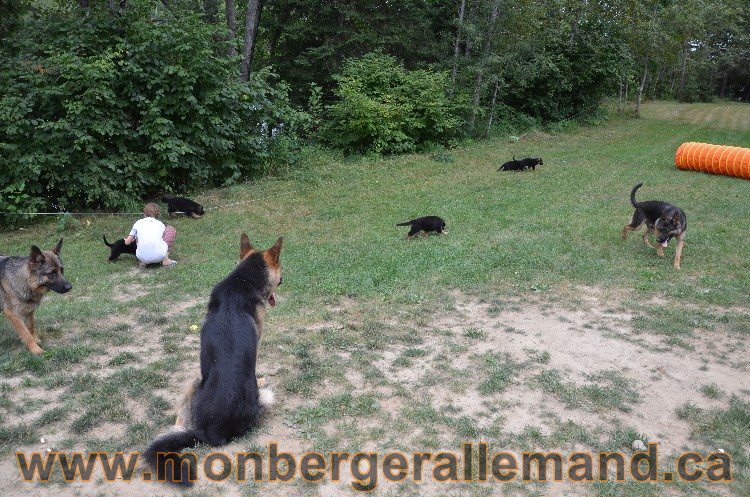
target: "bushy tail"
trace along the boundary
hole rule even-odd
[[[636,185],[635,185],[631,191],[630,199],[631,203],[634,207],[637,207],[635,197],[636,192],[643,184],[642,182]]]
[[[103,235],[103,240],[106,246],[111,247],[112,247],[112,244],[108,243],[107,239],[106,241],[106,237],[107,236]]]
[[[193,447],[203,440],[196,431],[192,430],[172,431],[156,438],[143,453],[143,457],[147,464],[156,470],[156,480],[190,486],[197,480],[197,461],[179,457],[183,449]]]
[[[405,222],[396,224],[396,226],[410,226],[413,222],[413,220]]]

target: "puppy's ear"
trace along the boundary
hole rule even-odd
[[[240,260],[243,260],[254,252],[256,252],[250,241],[246,233],[242,233],[240,243]]]
[[[31,251],[30,258],[31,262],[40,264],[45,262],[45,258],[42,252],[39,248],[38,246],[34,245],[31,246]]]
[[[61,248],[63,244],[63,238],[61,238],[56,245],[52,250],[52,251],[54,254],[59,256],[60,252],[61,252]]]
[[[281,248],[282,250],[283,238],[279,237],[276,242],[267,252],[270,256],[271,260],[278,264]]]
[[[681,221],[679,211],[675,211],[673,214],[672,219],[675,224],[679,225]]]

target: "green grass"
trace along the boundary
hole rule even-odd
[[[0,454],[37,441],[37,431],[60,431],[60,448],[77,446],[138,449],[169,422],[178,384],[195,365],[198,336],[189,326],[200,324],[211,287],[235,267],[241,233],[246,231],[257,248],[266,248],[282,235],[284,283],[277,293],[279,307],[269,310],[261,354],[271,382],[296,404],[273,415],[317,449],[357,449],[367,444],[388,447],[436,449],[466,438],[482,437],[509,447],[557,447],[576,443],[595,448],[628,448],[634,439],[646,437],[625,425],[600,433],[547,416],[548,429],[530,427],[514,437],[504,431],[509,392],[528,387],[558,398],[567,407],[615,419],[643,401],[637,386],[627,382],[618,365],[574,379],[557,367],[555,350],[525,349],[522,357],[476,347],[530,337],[512,322],[495,327],[435,325],[442,315],[456,313],[457,301],[465,296],[486,305],[488,319],[524,309],[527,301],[586,311],[588,303],[580,298],[592,289],[611,295],[607,312],[633,312],[632,329],[659,342],[652,346],[695,353],[703,333],[728,333],[740,351],[750,334],[750,281],[746,249],[750,244],[750,181],[677,170],[673,163],[675,149],[686,140],[746,146],[750,143],[750,106],[744,104],[686,105],[649,103],[641,120],[614,118],[596,127],[567,127],[565,132],[532,132],[516,140],[498,138],[442,152],[383,158],[341,158],[321,150],[307,149],[298,168],[281,176],[193,195],[211,209],[202,220],[179,218],[167,221],[178,229],[174,256],[179,266],[141,270],[130,255],[110,264],[100,235],[125,236],[136,217],[110,215],[83,217],[58,234],[55,220],[2,234],[0,254],[26,254],[33,243],[48,248],[64,235],[62,256],[73,290],[65,295],[48,295],[36,315],[46,353],[36,358],[25,352],[7,320],[0,320],[0,374],[21,383],[3,383],[0,401]],[[673,246],[661,260],[635,236],[621,243],[619,232],[633,213],[627,197],[632,185],[644,181],[638,198],[671,200],[686,210],[689,224],[681,272],[672,268]],[[673,414],[693,427],[698,441],[715,437],[740,452],[750,447],[743,424],[746,404],[729,396],[719,385],[697,385],[694,398],[732,405],[711,413],[687,401]],[[427,214],[443,216],[450,234],[409,241],[396,223]],[[543,156],[544,164],[534,173],[497,173],[496,168],[512,156]],[[591,490],[598,495],[658,495],[662,487],[619,487],[606,484]],[[484,400],[471,417],[451,402],[453,393],[476,391]],[[89,434],[109,422],[123,425],[125,436],[99,439]],[[30,389],[50,393],[51,404],[15,401]],[[613,332],[588,321],[579,327],[588,333]],[[748,462],[740,458],[740,475],[747,475]],[[20,423],[21,411],[33,421]],[[465,355],[460,367],[451,361]]]

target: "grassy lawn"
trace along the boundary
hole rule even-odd
[[[457,450],[461,441],[487,440],[499,450],[628,450],[635,439],[658,441],[671,457],[687,448],[708,451],[720,448],[734,454],[735,482],[729,485],[594,485],[564,489],[572,495],[750,495],[750,319],[748,253],[750,245],[750,181],[682,171],[674,167],[674,151],[686,140],[750,147],[750,106],[739,104],[685,104],[647,103],[642,120],[613,118],[598,126],[524,134],[517,143],[501,137],[442,153],[344,161],[321,151],[308,151],[299,168],[278,177],[196,195],[195,199],[212,209],[202,220],[176,219],[175,267],[141,270],[131,255],[110,264],[101,234],[112,240],[126,235],[136,217],[106,215],[80,218],[60,234],[54,221],[1,235],[1,254],[26,254],[31,243],[50,249],[61,235],[65,238],[62,256],[73,290],[66,295],[48,295],[36,316],[46,354],[35,358],[25,351],[7,319],[0,322],[0,491],[43,495],[48,487],[19,483],[12,450],[139,450],[175,419],[171,411],[197,363],[198,335],[189,328],[201,322],[210,290],[237,262],[240,232],[246,231],[255,245],[265,248],[284,235],[284,283],[278,293],[279,307],[269,310],[258,366],[281,401],[259,429],[225,450],[246,450],[278,439],[290,450]],[[619,232],[633,213],[627,197],[632,186],[642,181],[639,199],[664,199],[684,208],[689,224],[681,272],[673,269],[674,245],[661,260],[634,235],[622,243]],[[381,495],[563,495],[554,485],[403,485],[380,486]],[[449,234],[407,241],[396,223],[429,213],[446,218]],[[52,485],[57,493],[144,495],[155,491],[151,486]],[[203,484],[191,493],[198,495],[284,494],[284,488]],[[544,157],[536,172],[500,173],[495,170],[513,155]],[[299,485],[293,489],[301,495],[350,495],[349,484]]]

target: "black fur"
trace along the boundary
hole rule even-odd
[[[677,239],[674,262],[674,268],[680,269],[687,225],[686,215],[682,209],[666,202],[653,200],[651,201],[637,202],[634,196],[643,183],[639,183],[632,188],[630,196],[631,203],[635,209],[631,221],[622,228],[621,239],[625,241],[630,231],[635,231],[645,224],[648,228],[642,236],[643,243],[650,248],[655,248],[658,256],[664,256],[664,249],[668,246],[668,242],[673,238]],[[648,239],[651,234],[656,235],[658,245],[654,247]]]
[[[162,201],[166,203],[168,207],[168,212],[171,217],[177,213],[182,213],[187,216],[197,218],[204,215],[204,209],[202,205],[183,197],[177,197],[163,196]]]
[[[641,225],[645,222],[648,228],[656,231],[657,239],[658,243],[668,242],[672,238],[679,235],[686,230],[687,226],[686,216],[683,210],[678,207],[666,202],[653,200],[641,202],[637,202],[635,198],[636,191],[644,184],[640,183],[633,187],[631,191],[630,200],[635,210],[630,226],[635,228]]]
[[[130,245],[126,245],[124,239],[119,239],[112,243],[108,243],[105,235],[103,235],[103,240],[105,244],[111,249],[111,253],[108,259],[111,262],[117,260],[121,254],[125,253],[135,255],[137,247],[137,242],[134,240]]]
[[[156,467],[156,453],[179,452],[200,442],[215,446],[224,445],[233,439],[244,435],[253,428],[258,426],[262,412],[256,375],[256,355],[259,336],[257,309],[268,300],[268,267],[263,257],[263,252],[254,252],[246,258],[222,281],[213,288],[201,333],[201,351],[200,356],[201,380],[195,389],[190,409],[193,427],[185,431],[168,433],[154,440],[144,453],[147,462],[157,469],[157,474],[165,475],[164,467]],[[166,481],[190,485],[183,472],[181,480],[172,481],[170,472]]]
[[[543,165],[543,161],[542,158],[525,158],[520,160],[516,160],[515,155],[512,160],[505,163],[497,170],[500,171],[522,171],[526,169],[530,169],[535,170],[537,165]]]
[[[441,218],[437,216],[426,216],[418,218],[403,223],[399,223],[395,226],[412,226],[406,237],[412,237],[421,231],[427,234],[433,232],[441,234],[446,233],[445,229],[446,225],[445,221]]]

